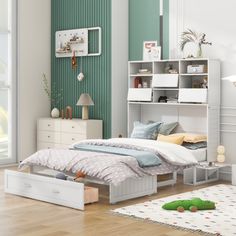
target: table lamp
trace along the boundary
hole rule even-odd
[[[85,93],[81,94],[79,99],[76,105],[78,106],[82,106],[82,118],[83,120],[87,120],[89,119],[88,106],[93,106],[94,104],[94,103],[89,94],[88,93]]]

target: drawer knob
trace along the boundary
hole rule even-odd
[[[50,136],[47,137],[50,138]]]
[[[58,190],[53,190],[51,191],[55,194],[59,194],[61,192]]]
[[[48,124],[48,128],[49,127],[52,125]]]
[[[28,183],[24,183],[24,186],[28,188],[31,188],[32,186],[32,185]]]
[[[72,138],[72,142],[73,141],[76,139]]]
[[[73,129],[76,127],[72,126],[72,130]]]

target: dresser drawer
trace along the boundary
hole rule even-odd
[[[73,133],[82,134],[86,134],[86,122],[80,121],[66,120],[62,120],[61,123],[61,130],[62,132]]]
[[[37,145],[37,150],[47,149],[56,148],[64,148],[64,146],[60,144],[54,143],[40,142],[38,142]]]
[[[63,144],[67,144],[69,145],[79,141],[85,140],[86,139],[86,135],[84,134],[73,134],[65,133],[61,133],[61,143]]]
[[[60,133],[56,132],[42,131],[38,131],[38,142],[53,143],[60,143],[61,139],[60,141]]]
[[[38,121],[38,130],[47,131],[61,132],[60,131],[60,126],[61,126],[60,124],[60,120],[58,119],[41,119],[39,120]]]
[[[84,204],[93,202],[98,201],[98,190],[92,188],[84,190],[84,184],[70,181],[65,181],[53,178],[13,171],[5,170],[5,192],[27,197],[44,201],[66,206],[74,208],[84,210]]]

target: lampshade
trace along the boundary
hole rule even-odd
[[[81,94],[79,99],[76,105],[79,106],[90,106],[94,105],[94,103],[89,94],[88,93],[85,93]]]

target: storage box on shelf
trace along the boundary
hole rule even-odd
[[[208,136],[208,145],[207,149],[208,157],[208,161],[215,161],[215,151],[219,143],[219,118],[220,96],[220,62],[217,60],[213,60],[205,58],[195,59],[174,59],[149,62],[145,61],[130,61],[128,65],[129,69],[128,82],[129,89],[128,94],[128,135],[132,134],[133,122],[138,120],[142,122],[147,122],[151,120],[163,120],[167,122],[177,121],[181,123],[179,132],[187,132],[206,133]],[[150,74],[144,73],[146,69]],[[144,83],[148,87],[143,87]]]

